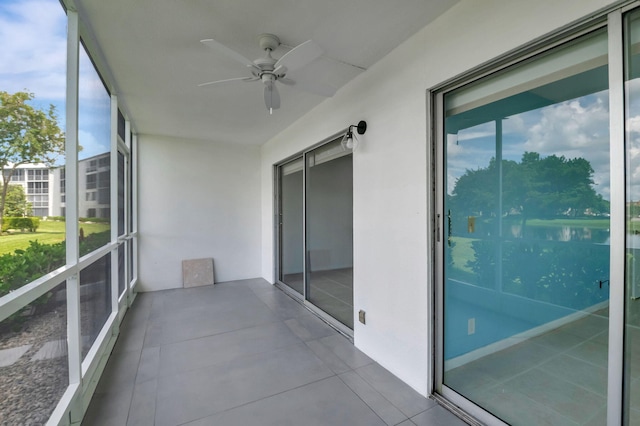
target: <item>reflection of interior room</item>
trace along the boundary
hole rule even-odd
[[[352,153],[335,140],[306,154],[307,168],[303,176],[301,159],[281,166],[280,202],[282,226],[280,248],[281,281],[302,295],[311,303],[349,328],[353,328],[353,214]],[[306,176],[306,184],[303,191],[303,180]],[[306,240],[306,259],[303,246]],[[304,278],[305,264],[307,288]],[[305,239],[302,232],[306,230]]]

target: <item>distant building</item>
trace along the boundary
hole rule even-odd
[[[78,161],[78,174],[79,178],[78,189],[79,217],[92,218],[110,218],[110,154],[109,152]]]
[[[42,164],[25,164],[19,166],[15,169],[10,181],[10,185],[19,185],[23,187],[29,203],[31,203],[33,215],[41,217],[55,215],[52,209],[51,197],[56,181],[54,174],[54,169]]]
[[[66,204],[66,171],[64,166],[54,167],[49,167],[43,164],[25,164],[17,167],[10,181],[10,185],[20,185],[24,188],[27,200],[31,204],[33,216],[43,217],[52,216],[65,216]],[[78,193],[79,217],[92,218],[110,218],[110,153],[105,153],[78,161]]]

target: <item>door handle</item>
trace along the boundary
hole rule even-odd
[[[450,248],[451,246],[451,239],[452,227],[451,210],[449,209],[447,213],[447,243]]]

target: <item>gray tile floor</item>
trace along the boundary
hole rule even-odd
[[[340,268],[342,269],[324,270],[311,272],[309,276],[310,281],[309,286],[308,300],[316,306],[350,328],[353,329],[353,268]],[[299,273],[295,274],[285,274],[283,282],[287,285],[299,293],[301,293],[304,285],[303,274]]]
[[[424,398],[354,347],[350,342],[281,291],[260,279],[217,284],[212,286],[140,294],[124,320],[119,338],[86,414],[83,425],[262,425],[403,425],[463,426],[463,422],[431,400]]]

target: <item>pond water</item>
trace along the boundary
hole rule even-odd
[[[563,242],[576,241],[588,242],[602,244],[608,244],[610,236],[609,228],[593,228],[581,226],[533,226],[527,225],[524,237],[528,239],[535,239],[551,241],[559,241]],[[509,225],[508,235],[514,238],[523,238],[523,232],[522,225],[518,224]]]

